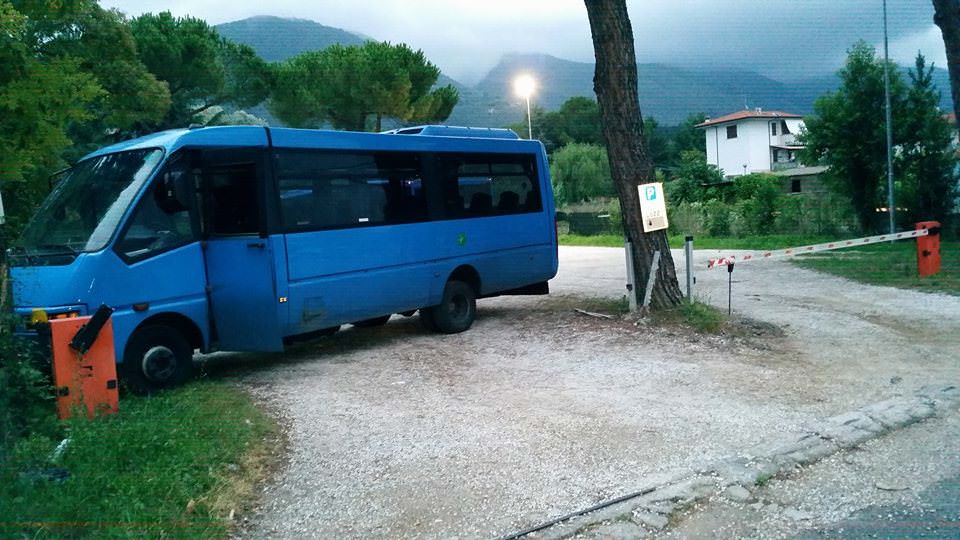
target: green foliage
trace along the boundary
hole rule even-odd
[[[886,173],[886,151],[885,144],[883,64],[876,56],[875,49],[860,40],[849,52],[845,67],[840,70],[841,88],[819,98],[815,104],[815,116],[806,120],[806,133],[800,135],[806,147],[800,158],[807,163],[823,162],[831,167],[823,177],[833,191],[851,200],[863,230],[874,230],[879,223],[875,209],[882,205],[883,193],[881,189],[882,180]],[[897,70],[891,66],[890,77],[893,110],[899,117],[902,113],[904,86]]]
[[[566,145],[576,143],[598,145],[604,144],[600,121],[599,107],[594,99],[580,96],[570,98],[562,104],[559,110],[549,112],[538,106],[534,105],[531,109],[533,136],[543,143],[548,153],[553,153]],[[521,121],[506,127],[525,137],[528,131],[526,114]]]
[[[731,231],[732,212],[730,206],[717,199],[712,199],[699,204],[699,208],[701,221],[705,234],[716,237],[729,235]]]
[[[116,538],[223,537],[227,534],[226,512],[248,501],[230,500],[225,508],[220,498],[233,496],[230,485],[240,477],[254,473],[244,469],[250,452],[260,447],[266,436],[274,432],[273,423],[243,391],[228,385],[199,383],[148,398],[127,397],[121,402],[121,413],[91,421],[79,417],[66,426],[71,441],[59,459],[49,458],[60,438],[36,436],[21,440],[13,459],[0,472],[0,537]],[[64,468],[71,476],[60,483],[18,473],[53,466]],[[190,500],[196,501],[192,512],[185,511]]]
[[[551,150],[573,143],[600,145],[604,144],[600,120],[599,108],[595,100],[591,98],[580,96],[570,98],[562,104],[558,111],[545,113],[538,126],[537,133],[541,136],[545,146],[549,144]]]
[[[384,117],[406,122],[428,123],[446,120],[459,98],[457,90],[450,85],[432,90],[440,74],[439,69],[427,60],[422,51],[415,51],[404,45],[369,41],[361,46],[332,46],[320,51],[304,53],[275,66],[276,86],[269,105],[271,112],[287,124],[296,127],[314,127],[329,123],[336,128],[362,131],[371,128],[379,132]]]
[[[863,231],[883,229],[886,217],[875,209],[887,206],[884,74],[884,64],[872,47],[861,41],[850,49],[845,67],[840,71],[841,89],[820,97],[815,104],[815,116],[806,120],[806,130],[799,139],[807,146],[800,159],[808,163],[818,162],[831,166],[824,179],[833,192],[850,200]],[[939,113],[939,94],[932,85],[931,72],[921,55],[917,60],[916,69],[910,73],[911,85],[905,84],[896,65],[889,65],[895,156],[894,170],[897,183],[895,189],[898,207],[907,207],[907,212],[901,212],[899,219],[902,226],[921,219],[947,220],[953,205],[956,181],[948,128]]]
[[[105,94],[93,75],[82,71],[80,59],[55,54],[58,24],[58,17],[66,17],[80,9],[89,7],[87,3],[21,2],[14,4],[0,0],[0,185],[3,189],[9,223],[4,232],[13,234],[27,218],[46,191],[45,176],[63,165],[62,153],[72,143],[68,131],[71,125],[91,118],[90,106]]]
[[[955,169],[957,162],[952,143],[953,129],[943,117],[938,107],[941,97],[932,80],[933,65],[927,66],[923,55],[917,55],[914,69],[909,70],[911,85],[906,96],[906,114],[902,127],[905,144],[897,157],[898,173],[897,207],[907,208],[899,220],[903,223],[911,223],[933,219],[939,220],[946,225],[950,217],[954,202],[958,196],[958,180]]]
[[[52,387],[48,376],[44,374],[44,363],[48,362],[27,342],[12,336],[13,321],[8,319],[0,322],[2,329],[0,333],[0,463],[5,463],[16,442],[30,433],[41,435],[49,435],[56,432]]]
[[[782,191],[780,179],[775,175],[758,173],[741,176],[735,179],[735,185],[737,200],[736,209],[738,217],[742,220],[741,231],[748,235],[768,234],[774,231],[774,223],[782,201],[785,197]]]
[[[694,202],[711,198],[720,192],[715,188],[707,187],[721,184],[724,180],[723,175],[719,168],[706,162],[706,154],[698,150],[687,150],[681,153],[679,167],[675,172],[672,180],[665,185],[666,194],[668,199],[671,203]]]
[[[686,151],[694,150],[704,154],[706,153],[705,138],[702,130],[695,126],[706,121],[706,115],[703,113],[696,113],[688,116],[675,132],[671,140],[671,153],[676,156],[682,156]]]
[[[80,30],[75,34],[62,33],[53,42],[59,55],[78,59],[82,71],[95,77],[104,93],[89,106],[91,116],[87,121],[71,125],[71,135],[76,145],[67,156],[69,162],[96,148],[138,134],[141,126],[157,124],[170,109],[170,95],[167,84],[157,79],[139,59],[136,43],[126,20],[117,12],[104,10],[94,6],[75,17],[62,22],[66,27],[79,26]]]
[[[572,204],[600,197],[616,197],[616,191],[611,177],[607,152],[602,146],[593,144],[571,143],[554,153],[551,160],[551,174],[556,202],[560,205]]]
[[[130,23],[140,60],[159,80],[166,82],[169,88],[171,104],[165,116],[159,123],[143,125],[146,131],[188,126],[198,114],[215,105],[229,105],[242,108],[255,105],[267,99],[272,85],[272,74],[268,65],[254,53],[252,48],[226,40],[204,21],[189,17],[175,18],[168,11],[157,14],[148,13],[134,19]]]

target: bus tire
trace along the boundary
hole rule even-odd
[[[470,328],[475,320],[476,312],[476,293],[470,285],[460,281],[452,280],[447,282],[443,292],[441,303],[428,309],[429,317],[439,332],[449,334],[460,333]]]
[[[384,316],[378,317],[364,320],[352,323],[356,327],[365,328],[369,328],[381,326],[387,324],[391,317],[391,315],[386,315]]]
[[[129,340],[124,353],[124,361],[119,365],[121,377],[128,389],[135,394],[149,394],[159,390],[175,387],[187,381],[193,373],[193,349],[185,337],[174,328],[163,325],[149,325],[136,330]]]
[[[422,327],[426,330],[437,333],[438,329],[430,313],[429,308],[421,308],[419,311],[419,319]]]
[[[341,329],[340,325],[327,328],[318,331],[317,335],[320,337],[329,337],[334,335]]]

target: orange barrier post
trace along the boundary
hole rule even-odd
[[[919,276],[924,277],[935,275],[940,272],[941,268],[940,239],[940,231],[941,223],[934,221],[916,223],[916,230],[928,229],[928,235],[917,238],[917,250],[918,272]]]
[[[92,316],[50,320],[54,381],[56,389],[58,414],[61,419],[70,418],[77,407],[85,406],[89,419],[101,414],[110,414],[118,412],[118,391],[112,322],[108,319],[93,344],[84,355],[70,347],[71,341],[80,329],[92,319]]]

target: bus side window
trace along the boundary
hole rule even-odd
[[[286,231],[304,231],[419,222],[427,220],[426,201],[422,183],[420,158],[419,154],[404,152],[348,152],[279,150],[274,155],[280,201],[281,221]]]
[[[259,208],[257,202],[257,173],[255,163],[238,163],[205,167],[204,174],[207,183],[211,232],[216,235],[239,235],[256,234],[259,230]]]

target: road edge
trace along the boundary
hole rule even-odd
[[[960,385],[952,384],[926,385],[910,396],[899,396],[864,406],[858,409],[825,419],[804,435],[780,441],[755,446],[737,456],[710,463],[691,474],[677,476],[636,491],[639,495],[625,500],[620,496],[607,506],[524,534],[503,536],[503,540],[517,538],[532,540],[563,540],[574,536],[595,532],[603,536],[613,533],[638,536],[663,530],[668,526],[673,515],[695,503],[719,494],[741,503],[752,498],[750,489],[790,470],[811,464],[845,449],[849,449],[926,419],[960,408]]]

